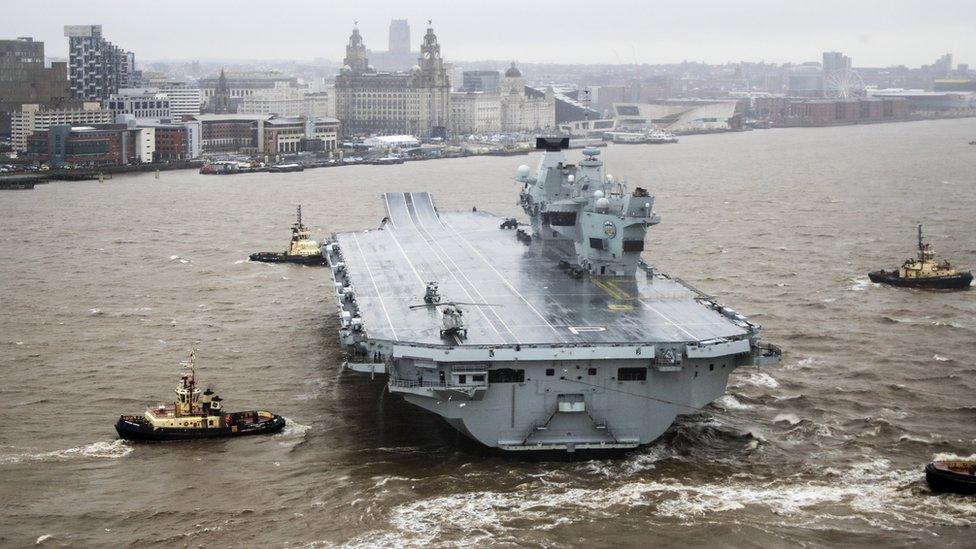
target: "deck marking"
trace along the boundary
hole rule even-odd
[[[369,266],[369,263],[362,249],[357,236],[356,233],[351,233],[362,258],[368,274],[373,285],[389,325],[394,338],[394,340],[399,340],[381,294]]]
[[[608,279],[601,283],[594,279],[598,286],[605,289],[603,284],[615,290],[618,295],[624,296],[626,300],[633,300],[635,299],[643,304],[659,316],[689,337],[695,342],[699,339],[690,332],[674,321],[669,317],[658,310],[649,303],[640,297],[634,298],[629,292],[624,289],[619,287],[614,281]]]
[[[403,256],[406,260],[409,266],[426,292],[426,283],[420,275],[410,259],[400,244],[394,232],[389,230],[388,233],[392,238],[397,247],[400,251]]]
[[[407,210],[408,217],[417,234],[455,281],[467,297],[474,302],[478,302],[467,289],[451,268],[447,264],[441,256],[433,247],[429,241],[425,238],[418,225],[405,202]],[[477,307],[480,313],[489,325],[504,342],[505,338],[481,307]],[[478,292],[472,282],[468,279],[449,255],[441,249],[447,257],[455,266],[475,292]],[[520,342],[511,330],[506,325],[506,329],[515,337],[516,343]],[[428,234],[428,235],[439,248],[436,238]],[[482,297],[482,301],[487,304],[487,301]]]
[[[396,225],[393,219],[393,213],[392,213],[388,197],[388,193],[384,193],[384,199],[388,215],[387,217],[390,224],[395,230]]]
[[[455,234],[488,266],[514,294],[518,297],[559,337],[561,341],[565,343],[566,339],[561,332],[556,329],[543,315],[510,284],[494,266],[449,223],[445,219],[441,218],[441,223]]]
[[[414,203],[414,211],[418,224],[414,223],[415,227],[427,235],[455,267],[460,275],[466,280],[473,290],[480,297],[484,304],[488,305],[488,301],[473,282],[469,279],[462,268],[458,265],[454,259],[443,247],[435,236],[431,234],[421,219]],[[521,340],[509,326],[495,309],[489,307],[491,312],[511,335],[516,343],[521,343]],[[443,228],[440,218],[433,204],[429,193],[427,193],[428,203],[431,207],[431,211],[434,215],[435,221]],[[496,331],[501,338],[501,333],[495,328]],[[410,221],[415,222],[412,216]]]

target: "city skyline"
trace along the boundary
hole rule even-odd
[[[48,57],[65,57],[68,50],[63,25],[100,24],[119,46],[136,53],[138,60],[340,60],[348,32],[357,20],[368,49],[386,50],[390,19],[404,18],[411,22],[411,45],[416,48],[430,18],[450,60],[466,61],[516,59],[525,63],[595,64],[662,64],[697,61],[713,64],[744,61],[786,63],[818,61],[823,50],[843,51],[860,67],[917,66],[929,64],[945,53],[953,53],[957,62],[976,62],[976,43],[969,37],[976,26],[976,5],[959,1],[935,0],[918,12],[908,1],[856,6],[833,0],[813,6],[789,6],[758,0],[731,5],[701,0],[677,6],[650,6],[629,0],[612,2],[601,11],[578,12],[547,4],[499,0],[488,10],[446,10],[427,0],[406,5],[372,1],[368,6],[325,6],[304,1],[276,18],[256,17],[239,3],[216,2],[204,4],[175,1],[175,9],[153,15],[152,23],[145,23],[116,1],[96,0],[83,3],[45,2],[54,9],[38,9],[38,3],[15,0],[4,6],[0,37],[30,36],[44,42]]]

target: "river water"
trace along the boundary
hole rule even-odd
[[[925,293],[870,284],[867,270],[896,266],[913,252],[915,224],[922,221],[935,249],[961,266],[976,267],[976,146],[975,119],[684,137],[674,146],[620,145],[602,150],[610,173],[651,190],[663,221],[648,232],[647,261],[692,283],[765,326],[765,338],[786,350],[780,366],[741,369],[732,375],[728,395],[698,413],[683,417],[659,441],[619,458],[594,461],[532,461],[483,451],[455,435],[440,419],[386,394],[382,380],[341,372],[335,310],[326,269],[246,262],[251,251],[284,249],[296,203],[319,239],[336,230],[373,228],[383,216],[381,192],[431,191],[440,210],[478,208],[517,216],[515,170],[520,163],[535,164],[538,156],[464,159],[313,170],[302,173],[202,176],[190,171],[119,176],[104,182],[47,183],[32,191],[0,193],[0,545],[219,545],[223,546],[582,545],[971,545],[976,500],[930,493],[921,466],[938,454],[968,455],[976,451],[976,291]],[[138,445],[117,441],[112,424],[120,413],[140,413],[147,404],[169,400],[190,346],[196,346],[200,378],[225,397],[228,409],[270,408],[290,419],[283,434],[223,441]]]

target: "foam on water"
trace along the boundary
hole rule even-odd
[[[122,439],[117,439],[113,441],[101,441],[89,444],[84,446],[46,452],[32,453],[27,452],[14,454],[0,455],[0,464],[16,464],[37,461],[64,461],[76,459],[117,459],[125,456],[132,452],[132,446]]]
[[[736,377],[736,385],[750,385],[770,389],[774,389],[779,387],[778,381],[770,375],[764,372],[752,372]]]
[[[976,505],[969,501],[939,500],[918,497],[911,489],[920,478],[920,471],[894,470],[886,459],[874,459],[858,463],[844,470],[830,469],[772,480],[736,477],[715,482],[691,483],[675,479],[629,480],[591,489],[555,484],[527,483],[510,492],[473,491],[415,500],[397,506],[390,511],[390,522],[395,531],[375,532],[349,543],[356,546],[428,544],[447,539],[459,544],[476,544],[507,539],[518,530],[520,524],[532,523],[535,529],[546,530],[569,523],[597,521],[624,514],[630,509],[646,507],[648,516],[688,522],[717,513],[736,511],[738,519],[764,524],[770,514],[791,517],[811,525],[839,518],[816,510],[824,505],[845,505],[852,510],[850,515],[885,529],[911,526],[912,517],[920,512],[932,522],[976,526]]]
[[[715,401],[714,404],[727,410],[748,410],[753,408],[752,406],[741,402],[734,396],[730,394],[726,394]]]

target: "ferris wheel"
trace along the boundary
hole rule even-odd
[[[854,97],[863,97],[865,94],[865,85],[863,80],[857,72],[849,69],[842,69],[844,70],[831,71],[824,74],[824,92],[826,97],[833,98],[846,99]]]

